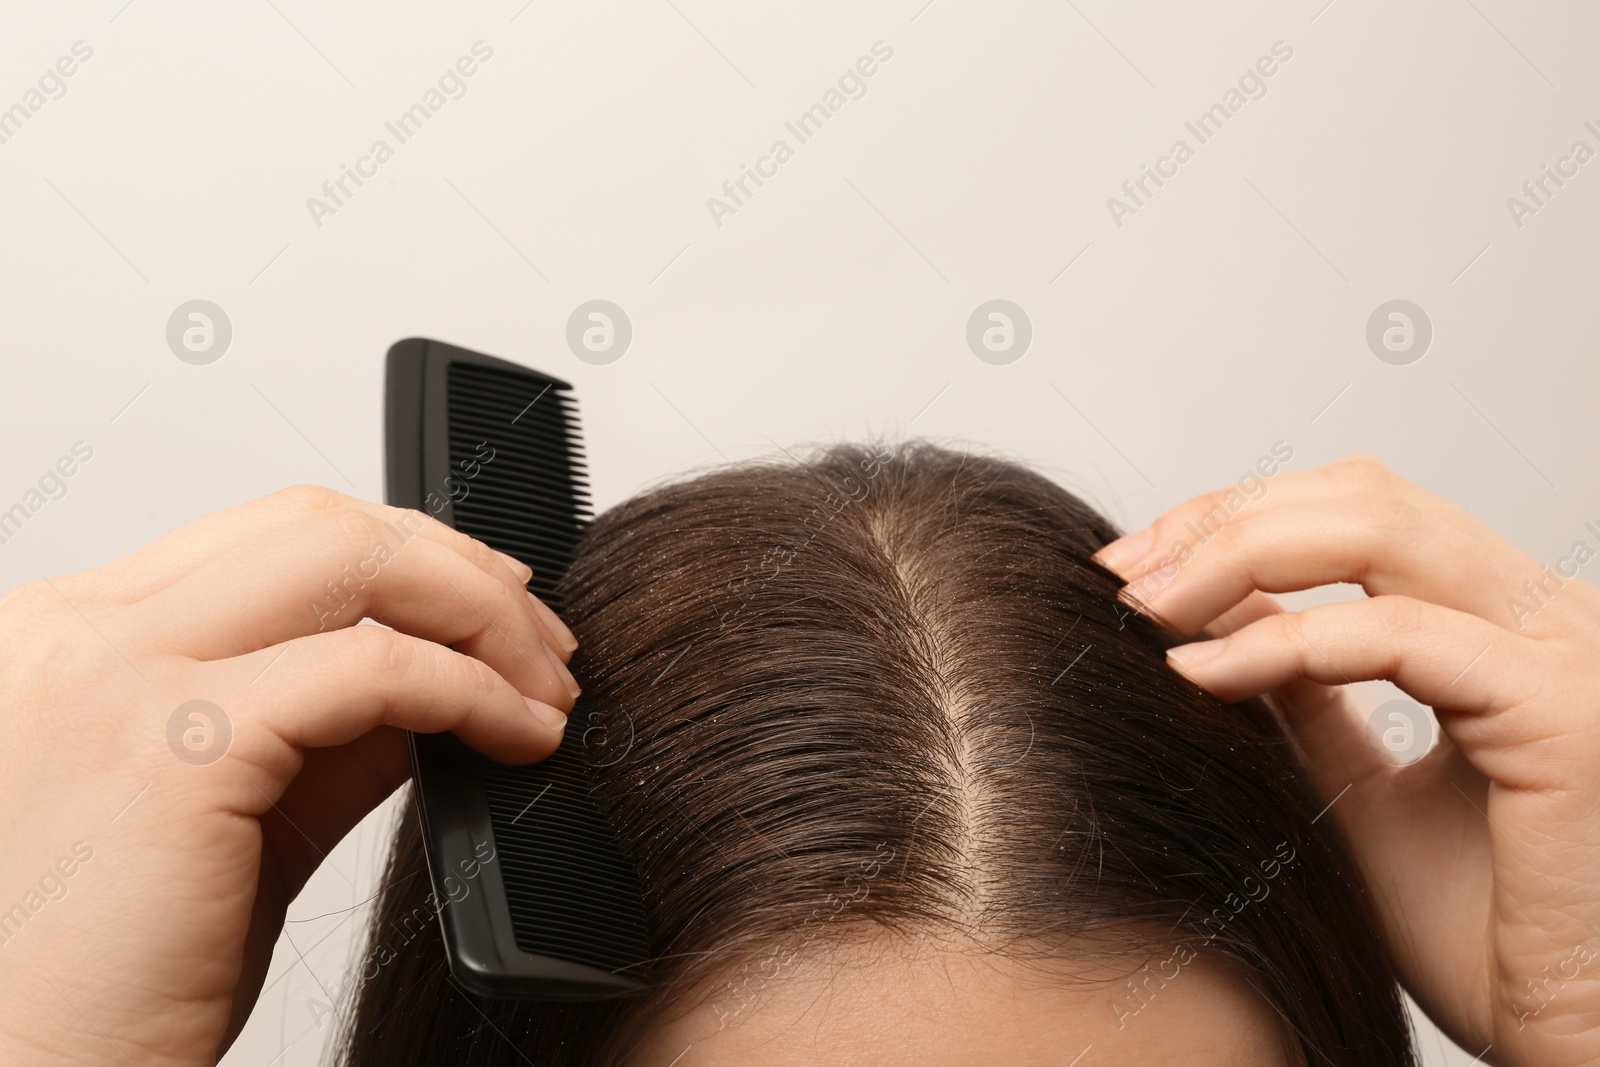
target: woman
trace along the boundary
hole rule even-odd
[[[628,755],[597,772],[603,803],[641,869],[658,960],[652,996],[600,1005],[514,1004],[467,996],[448,978],[435,923],[362,986],[348,1035],[350,1067],[407,1064],[645,1065],[764,1063],[1066,1063],[1087,1048],[1081,1063],[1412,1064],[1408,1030],[1389,964],[1349,859],[1299,774],[1285,735],[1260,703],[1225,707],[1162,662],[1171,639],[1117,602],[1119,579],[1091,558],[1115,536],[1107,522],[1055,484],[1016,466],[926,446],[834,449],[806,464],[746,465],[655,490],[608,512],[589,530],[565,585],[584,697],[628,714]],[[414,813],[402,820],[374,930],[385,933],[423,904],[429,889]]]
[[[1199,498],[1126,539],[1049,482],[1013,466],[925,447],[833,450],[807,463],[740,467],[646,494],[599,519],[566,581],[585,698],[628,709],[635,743],[597,784],[645,880],[659,981],[645,997],[595,1006],[483,1002],[450,986],[436,941],[419,939],[363,987],[347,1033],[347,1063],[990,1063],[1412,1063],[1394,973],[1456,1040],[1503,1064],[1578,1064],[1598,1057],[1591,924],[1599,919],[1595,703],[1600,592],[1569,579],[1525,613],[1507,609],[1540,570],[1471,519],[1365,460],[1282,476],[1198,547],[1183,532],[1222,498]],[[209,1062],[247,1017],[286,904],[330,844],[406,775],[399,728],[450,729],[497,759],[538,759],[560,736],[541,721],[573,705],[563,661],[575,644],[552,615],[516,592],[527,570],[438,527],[397,555],[328,633],[315,633],[303,601],[391,512],[304,489],[205,520],[110,568],[15,591],[0,606],[9,634],[0,803],[8,874],[42,865],[93,829],[96,842],[65,897],[32,915],[0,950],[0,1050],[27,1062]],[[1438,709],[1447,737],[1418,767],[1387,764],[1328,686],[1382,675]],[[197,765],[173,757],[161,731],[189,698],[230,709],[227,758]],[[1261,594],[1360,579],[1372,599],[1285,614]],[[420,856],[408,821],[396,846],[382,914],[421,900]],[[349,624],[374,613],[409,635]],[[1176,646],[1205,627],[1223,638]],[[219,589],[243,610],[218,613]],[[1247,698],[1272,691],[1277,712]]]

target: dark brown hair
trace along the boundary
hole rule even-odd
[[[466,994],[448,978],[436,922],[427,923],[361,988],[339,1049],[348,1067],[624,1064],[640,1034],[708,989],[718,1015],[742,1010],[793,954],[869,927],[913,935],[956,930],[1015,956],[1047,956],[1099,936],[1131,962],[1107,992],[1108,1012],[1134,1012],[1156,990],[1175,947],[1233,962],[1278,1012],[1305,1063],[1375,1067],[1414,1064],[1407,1020],[1355,866],[1311,795],[1290,742],[1264,703],[1221,704],[1166,666],[1168,635],[1118,602],[1119,579],[1089,558],[1117,533],[1103,517],[1048,479],[1012,463],[918,444],[831,447],[805,460],[740,464],[653,489],[595,520],[564,583],[566,615],[581,643],[573,665],[587,701],[626,710],[632,741],[623,759],[595,771],[594,790],[640,870],[657,969],[651,992],[629,1000],[575,1005],[498,1001]],[[407,801],[378,908],[379,930],[418,912],[429,889],[413,805]]]

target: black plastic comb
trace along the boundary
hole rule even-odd
[[[425,848],[451,971],[464,987],[487,996],[532,999],[588,999],[639,989],[646,978],[648,947],[638,878],[590,793],[590,767],[609,762],[584,741],[606,735],[601,711],[580,696],[558,752],[539,764],[511,768],[480,756],[450,734],[410,735],[414,778]],[[559,614],[562,609],[555,588],[591,515],[575,402],[569,383],[504,361],[432,340],[408,338],[390,347],[386,370],[386,491],[389,504],[420,509],[532,567],[531,591]]]

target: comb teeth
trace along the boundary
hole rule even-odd
[[[517,944],[525,951],[573,961],[615,972],[638,965],[647,939],[635,875],[617,853],[612,832],[587,793],[587,770],[579,754],[583,731],[575,721],[555,756],[528,768],[493,768],[485,772],[485,786]]]
[[[591,774],[583,756],[587,723],[598,720],[592,703],[580,697],[559,750],[543,762],[521,768],[482,762],[482,780],[517,947],[526,952],[615,971],[638,971],[649,951],[637,875],[618,849],[613,831],[591,796]],[[555,586],[570,565],[578,541],[592,516],[575,403],[568,386],[533,373],[455,362],[447,371],[447,411],[450,468],[467,490],[453,505],[455,528],[519,559],[534,570],[531,590],[558,613],[561,609]],[[488,461],[482,459],[485,443],[495,451]],[[463,476],[477,461],[477,473],[469,480]]]
[[[519,559],[533,569],[532,591],[556,611],[561,610],[554,586],[571,562],[575,547],[592,514],[575,406],[567,386],[485,367],[455,362],[448,369],[449,450],[452,471],[470,470],[479,461],[478,475],[465,482],[466,493],[454,505],[455,527]],[[493,448],[492,460],[481,463],[482,445]]]

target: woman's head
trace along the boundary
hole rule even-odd
[[[923,445],[834,447],[804,461],[745,464],[658,488],[609,511],[594,522],[563,585],[567,619],[582,643],[573,664],[587,700],[626,714],[632,738],[624,756],[595,771],[595,792],[640,870],[656,962],[653,989],[631,1000],[577,1005],[500,1002],[469,996],[449,983],[432,926],[364,986],[348,1028],[349,1064],[668,1064],[687,1047],[679,1067],[741,1062],[1046,1063],[1117,1064],[1179,1059],[1194,1063],[1412,1064],[1408,1032],[1385,952],[1372,929],[1355,869],[1307,792],[1291,746],[1265,705],[1218,703],[1165,665],[1169,637],[1118,601],[1119,580],[1090,557],[1116,533],[1103,517],[1045,478],[1012,464]],[[419,836],[409,811],[398,836],[378,921],[413,910],[427,893]]]

